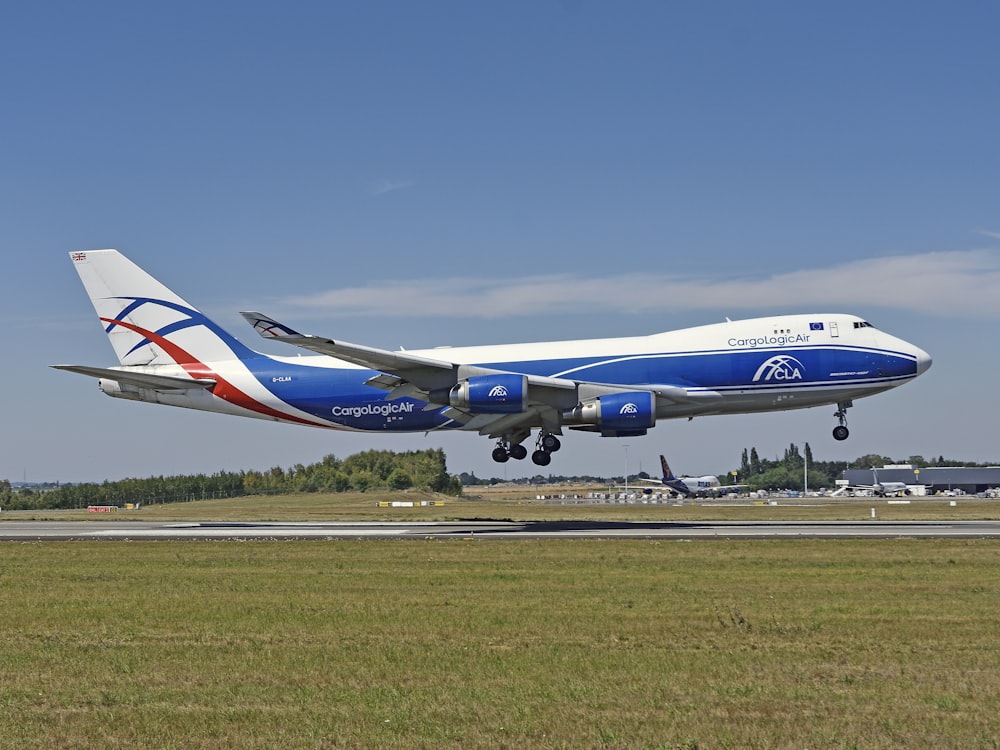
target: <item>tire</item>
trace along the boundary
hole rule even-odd
[[[543,450],[535,450],[532,455],[532,460],[536,465],[543,466],[547,466],[551,461],[551,455],[547,452]]]

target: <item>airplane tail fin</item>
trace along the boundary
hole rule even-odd
[[[676,479],[671,470],[664,455],[661,454],[660,457],[661,466],[663,474],[663,481],[665,482],[672,481]]]
[[[205,362],[258,356],[184,300],[116,250],[73,251],[70,256],[121,364],[127,366],[174,364],[196,366]]]

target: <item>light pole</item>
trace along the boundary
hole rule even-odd
[[[808,488],[808,458],[807,443],[804,443],[803,448],[804,470],[804,484],[803,497],[807,496]]]
[[[626,500],[628,499],[629,490],[628,483],[629,467],[628,454],[629,444],[623,445],[625,454],[625,480],[624,480]]]

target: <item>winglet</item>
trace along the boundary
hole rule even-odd
[[[304,335],[287,326],[259,312],[253,311],[246,311],[239,313],[253,328],[262,338],[298,338]]]

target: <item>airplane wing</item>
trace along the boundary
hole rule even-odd
[[[553,434],[562,434],[564,412],[577,408],[583,402],[603,395],[636,392],[649,392],[666,403],[685,409],[694,401],[706,402],[721,396],[716,392],[690,392],[684,387],[666,384],[639,386],[630,389],[614,384],[605,384],[486,368],[413,354],[403,351],[389,351],[319,336],[304,334],[260,312],[241,312],[242,317],[264,338],[278,340],[378,372],[366,380],[365,384],[387,391],[387,401],[407,397],[427,402],[427,409],[443,409],[442,414],[468,430],[478,430],[480,434],[497,437],[540,427]],[[522,409],[513,413],[496,413],[459,405],[449,396],[455,386],[477,376],[518,376],[526,379],[529,396]],[[593,429],[585,425],[576,425],[572,429]]]
[[[184,390],[200,388],[209,388],[215,385],[216,381],[212,379],[196,379],[156,375],[126,370],[75,365],[50,365],[55,369],[63,370],[98,378],[114,380],[120,383],[126,383],[137,387],[163,391],[176,390]]]
[[[389,351],[313,335],[301,333],[259,312],[240,312],[246,321],[264,338],[275,339],[383,373],[368,380],[365,384],[389,391],[388,400],[409,396],[428,401],[433,391],[454,386],[461,377],[477,374],[498,373],[503,371],[460,365],[452,362],[414,355],[404,351]],[[528,375],[534,394],[549,389],[556,391],[575,391],[577,382],[568,379]],[[452,417],[465,424],[473,416],[457,413]]]
[[[394,352],[301,333],[258,312],[240,312],[241,316],[264,338],[275,339],[364,367],[390,373],[397,373],[406,371],[431,374],[450,371],[456,366],[450,362],[412,355],[405,352]]]

